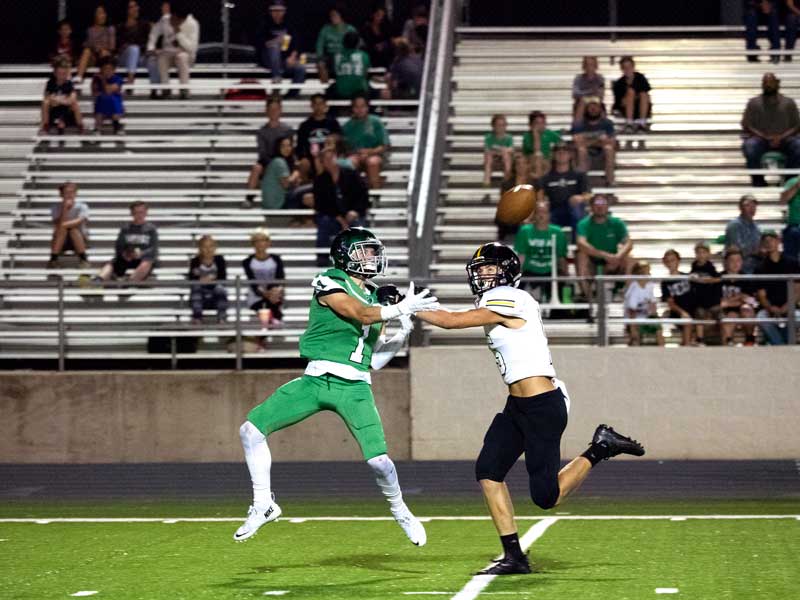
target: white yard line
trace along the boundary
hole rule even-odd
[[[80,517],[66,518],[54,517],[52,518],[0,518],[0,523],[31,523],[38,524],[61,523],[163,523],[172,524],[184,522],[191,523],[242,522],[244,517]],[[780,519],[800,519],[800,514],[744,515],[716,515],[575,515],[551,517],[535,516],[515,516],[515,520],[528,521],[544,521],[550,519],[583,521],[600,520],[671,520],[675,521],[694,520],[710,520],[765,519],[769,520]],[[394,521],[394,517],[359,517],[321,516],[319,517],[302,517],[285,519],[281,521],[292,523],[317,522]],[[490,521],[490,516],[431,516],[419,518],[425,521]]]
[[[451,600],[474,600],[498,575],[475,575],[458,593],[452,596]],[[523,551],[527,550],[537,539],[541,537],[548,528],[560,519],[557,517],[549,517],[538,522],[525,533],[520,540],[520,546]]]

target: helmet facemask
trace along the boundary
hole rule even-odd
[[[358,241],[351,244],[348,251],[345,271],[351,274],[357,275],[366,279],[374,277],[386,271],[388,262],[384,252],[384,247],[381,241],[377,239],[366,239],[368,240]]]
[[[519,277],[510,278],[503,267],[502,261],[494,258],[489,258],[479,257],[470,261],[466,268],[468,274],[470,287],[473,294],[479,296],[495,287],[507,285],[513,287],[517,287],[519,283]],[[480,274],[481,268],[487,266],[496,266],[496,272],[491,274]]]

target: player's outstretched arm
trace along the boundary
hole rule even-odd
[[[358,320],[362,324],[366,325],[398,318],[404,315],[410,315],[422,310],[437,310],[439,306],[437,298],[430,295],[430,291],[425,289],[415,294],[412,286],[410,291],[402,301],[393,305],[378,307],[369,306],[345,293],[337,293],[329,294],[320,298],[320,303],[329,307],[342,317]]]
[[[416,313],[417,318],[428,323],[444,329],[460,329],[495,324],[504,324],[511,319],[499,314],[485,308],[478,308],[465,311],[452,312],[446,310],[426,311]]]

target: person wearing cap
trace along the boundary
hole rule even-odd
[[[604,116],[603,109],[599,98],[594,97],[585,99],[586,105],[583,119],[573,125],[571,131],[577,152],[578,168],[587,173],[590,166],[590,151],[599,151],[603,153],[606,185],[613,186],[614,181],[616,142],[613,122]]]
[[[585,206],[591,196],[590,187],[586,173],[575,170],[572,161],[572,154],[569,144],[561,141],[552,146],[552,158],[550,171],[535,182],[538,200],[548,200],[550,205],[552,223],[562,227],[569,227],[573,230],[571,236],[574,240],[576,226],[585,213]]]
[[[739,201],[740,215],[727,224],[725,232],[725,250],[735,246],[740,250],[744,259],[743,272],[751,275],[761,260],[760,249],[761,232],[754,220],[758,202],[754,196],[747,194],[741,197]]]
[[[800,177],[796,176],[787,181],[780,196],[780,204],[787,204],[786,226],[783,231],[783,253],[786,257],[794,260],[800,262]]]
[[[282,282],[285,278],[284,266],[281,257],[269,252],[271,245],[271,237],[267,229],[258,228],[251,234],[250,239],[255,252],[242,261],[243,269],[250,283],[248,294],[247,303],[250,309],[256,312],[266,309],[271,310],[271,320],[270,324],[274,326],[282,324],[284,291],[284,286]],[[257,282],[270,282],[277,281],[282,283],[254,283]]]
[[[546,166],[552,158],[552,148],[562,140],[559,132],[546,128],[546,115],[542,112],[537,110],[530,113],[528,118],[529,130],[522,135],[522,151],[517,160],[517,185],[528,183],[531,176],[535,179],[542,177],[546,170]]]
[[[719,273],[710,259],[711,254],[709,245],[703,241],[699,241],[694,246],[695,259],[692,263],[690,271],[691,283],[695,300],[695,312],[693,316],[698,319],[714,319],[718,317],[720,312],[721,292]],[[701,346],[705,345],[705,326],[701,324],[695,324],[695,345]]]
[[[761,307],[757,315],[760,318],[785,318],[789,311],[787,282],[783,280],[757,280],[757,298]],[[777,233],[771,229],[762,233],[762,243],[766,256],[755,272],[756,275],[777,275],[800,274],[800,268],[797,262],[782,255],[780,251],[780,241]],[[770,345],[785,345],[788,341],[788,332],[784,324],[772,323],[759,323],[760,328]],[[800,299],[800,280],[794,280],[795,299]]]
[[[761,157],[768,151],[778,151],[786,155],[786,169],[800,169],[800,138],[797,134],[800,129],[800,115],[794,100],[779,93],[780,81],[773,73],[765,73],[762,79],[762,94],[749,100],[743,115],[741,123],[745,136],[742,148],[748,169],[761,169]],[[751,175],[752,186],[763,187],[767,185],[764,175]]]
[[[296,43],[297,38],[285,23],[286,7],[284,0],[267,0],[268,11],[262,18],[255,36],[255,52],[261,66],[270,71],[273,83],[280,83],[283,77],[291,78],[293,85],[284,96],[293,97],[299,94],[299,85],[305,81],[306,75],[305,66],[300,61]]]
[[[591,214],[583,218],[577,225],[577,268],[579,277],[588,277],[600,273],[608,275],[618,274],[630,275],[635,263],[631,255],[633,244],[628,234],[627,227],[623,220],[610,214],[608,198],[601,194],[595,194],[591,200]],[[580,281],[585,298],[591,297],[591,286],[589,281]]]
[[[605,90],[605,81],[603,76],[598,73],[599,68],[599,64],[596,56],[584,56],[582,60],[582,73],[576,75],[573,81],[572,88],[574,124],[579,123],[583,118],[586,105],[587,98],[597,98],[602,106]]]

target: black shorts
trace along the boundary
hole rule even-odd
[[[530,494],[535,504],[542,508],[553,508],[559,496],[558,473],[560,469],[560,449],[561,437],[567,425],[567,409],[565,397],[560,388],[530,397],[509,396],[503,412],[496,415],[485,436],[483,446],[476,463],[476,478],[502,482],[523,451],[529,478]]]
[[[137,269],[143,260],[141,259],[126,260],[125,258],[117,256],[113,261],[113,273],[118,278],[124,277],[127,271]],[[151,267],[150,273],[147,274],[149,276],[157,265],[154,263]]]

